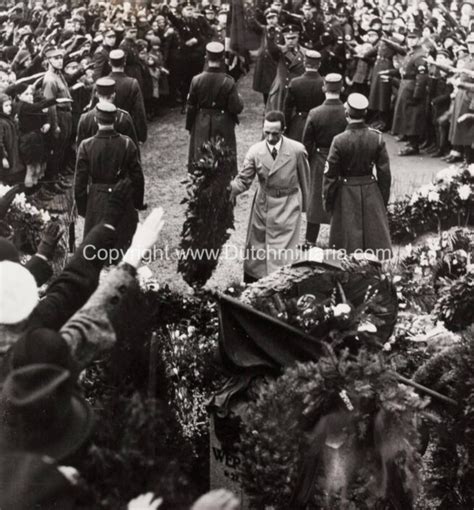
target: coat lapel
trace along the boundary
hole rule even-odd
[[[272,160],[272,164],[271,169],[269,175],[274,173],[284,166],[291,158],[291,153],[289,149],[289,145],[285,137],[282,137],[282,143],[276,159],[274,161],[269,153],[270,160]]]

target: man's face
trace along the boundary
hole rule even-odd
[[[33,90],[31,87],[28,87],[20,96],[20,98],[21,100],[30,104],[32,104],[34,101]]]
[[[282,6],[281,2],[278,2],[276,1],[272,3],[271,8],[279,12],[282,10]]]
[[[278,18],[275,14],[274,16],[270,16],[266,18],[268,27],[269,26],[276,26],[278,22]]]
[[[64,31],[73,31],[74,29],[74,24],[71,19],[66,19],[64,23]]]
[[[414,48],[414,47],[419,45],[419,43],[420,39],[417,37],[416,37],[411,36],[407,37],[407,44],[409,48]]]
[[[184,18],[188,19],[192,17],[193,15],[193,10],[192,6],[185,6],[182,10],[182,14]]]
[[[4,114],[9,116],[12,112],[12,102],[8,100],[3,103],[2,108]]]
[[[374,45],[378,42],[379,38],[378,34],[374,32],[370,32],[368,35],[367,39],[370,44]]]
[[[135,40],[137,37],[137,29],[133,27],[132,27],[128,29],[126,33],[126,37],[129,39],[131,39]]]
[[[73,25],[73,29],[76,33],[81,31],[82,27],[81,23],[78,21],[74,21]]]
[[[115,34],[109,34],[105,36],[104,41],[105,45],[109,47],[114,47],[116,43],[116,38]]]
[[[280,121],[265,121],[263,128],[264,136],[267,142],[271,145],[276,145],[282,137],[282,127]]]
[[[48,59],[53,68],[57,70],[62,70],[64,65],[64,59],[62,55],[57,55]]]
[[[382,22],[382,28],[385,32],[389,32],[392,28],[392,20],[389,18],[384,18]]]
[[[284,39],[285,37],[285,44],[290,48],[295,48],[298,44],[298,35],[294,34],[285,34]]]

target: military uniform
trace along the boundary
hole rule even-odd
[[[253,90],[254,90],[263,94],[265,102],[277,72],[277,62],[271,54],[269,50],[269,46],[282,43],[281,27],[262,27],[259,25],[261,32],[261,42],[256,60],[253,81]]]
[[[285,100],[284,110],[286,121],[288,137],[301,142],[307,117],[310,110],[322,104],[325,98],[323,90],[324,81],[317,70],[307,70],[302,76],[295,78],[290,82]]]
[[[320,49],[320,39],[322,35],[325,31],[324,23],[318,20],[313,16],[310,18],[305,18],[302,23],[302,31],[300,41],[303,46],[310,49]]]
[[[229,148],[236,152],[236,142],[234,128],[238,120],[237,115],[243,110],[243,103],[238,93],[234,79],[223,72],[218,68],[210,68],[193,78],[187,102],[186,128],[191,134],[189,153],[189,165],[196,159],[202,145],[213,137],[222,136]],[[208,45],[209,49],[219,55],[224,52],[224,46],[220,43],[215,42]]]
[[[131,77],[127,76],[125,72],[120,72],[116,71],[111,73],[107,76],[116,82],[116,93],[115,102],[116,106],[128,112],[133,120],[139,142],[145,142],[147,138],[147,124],[146,115],[143,97],[140,87],[136,79]]]
[[[322,200],[323,192],[322,188],[324,168],[331,144],[335,136],[343,132],[347,125],[347,121],[343,104],[340,99],[326,99],[322,105],[310,111],[303,134],[303,143],[309,156],[309,160],[311,173],[310,180],[310,197],[308,201],[307,222],[315,224],[330,224],[330,217],[323,207]]]
[[[66,167],[67,152],[71,139],[73,126],[72,111],[72,107],[70,103],[68,104],[54,105],[50,107],[51,121],[51,132],[55,137],[52,143],[52,152],[48,160],[45,178],[48,181],[54,180],[59,172]],[[63,98],[72,99],[65,77],[61,71],[49,70],[45,74],[43,80],[42,92],[45,99],[54,99]],[[56,128],[59,128],[59,133],[55,136]]]
[[[98,132],[98,126],[96,118],[97,114],[97,109],[95,107],[90,110],[82,114],[79,120],[76,142],[76,146],[78,147],[84,139],[92,137]],[[119,108],[117,110],[117,114],[114,126],[116,131],[120,134],[127,136],[131,139],[138,148],[138,139],[132,119],[128,112]]]
[[[471,90],[471,85],[474,84],[474,78],[464,73],[461,77],[462,82],[466,83],[467,87],[458,89],[453,102],[453,109],[451,117],[451,122],[449,134],[449,139],[452,145],[466,146],[470,147],[474,141],[474,123],[470,122],[458,123],[457,120],[466,113],[472,113],[474,109],[474,90]],[[465,63],[464,68],[474,72],[474,57],[470,56]]]
[[[110,193],[119,179],[128,177],[132,181],[133,193],[133,201],[127,206],[120,223],[117,227],[117,248],[125,248],[130,245],[138,220],[138,215],[135,209],[143,208],[144,186],[144,178],[138,156],[137,148],[131,139],[118,133],[113,129],[104,129],[99,131],[93,137],[83,140],[79,147],[76,164],[75,187],[74,193],[79,215],[85,216],[84,236],[96,225],[102,222]]]
[[[300,76],[304,73],[304,54],[298,46],[294,51],[288,48],[281,49],[276,46],[271,49],[273,58],[278,62],[276,75],[270,90],[266,107],[266,111],[277,110],[283,111],[287,92],[291,81],[294,78]]]
[[[391,176],[389,158],[381,132],[369,128],[364,122],[356,122],[348,125],[345,131],[334,138],[329,153],[323,178],[323,202],[325,210],[331,214],[331,220],[329,246],[336,249],[344,249],[348,254],[360,250],[372,250],[373,254],[377,254],[376,250],[391,250],[391,244],[386,209],[390,194]],[[356,100],[365,101],[363,111],[367,109],[367,99],[359,94],[352,94],[348,99],[348,103],[355,102],[352,96],[358,96]],[[376,172],[374,176],[374,165]]]
[[[391,84],[387,79],[379,75],[380,72],[394,69],[393,59],[396,54],[406,54],[406,50],[394,42],[387,39],[379,41],[375,49],[365,55],[367,59],[376,53],[376,59],[372,70],[371,85],[369,99],[369,109],[378,112],[390,112],[391,108]]]
[[[414,137],[420,137],[425,134],[426,124],[426,99],[428,91],[428,76],[426,70],[425,59],[426,55],[425,50],[421,47],[416,47],[408,53],[400,70],[401,77],[402,77],[395,105],[392,129],[392,133]]]
[[[142,70],[142,67],[139,55],[139,51],[136,42],[132,39],[125,38],[120,44],[119,47],[125,54],[125,74],[137,80],[141,90],[143,93],[144,81]]]

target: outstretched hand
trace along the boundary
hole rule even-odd
[[[141,495],[134,499],[129,502],[127,509],[130,510],[157,510],[161,505],[164,499],[160,498],[155,499],[155,495],[150,492],[145,494]]]
[[[239,500],[230,492],[224,489],[217,490],[214,490],[207,493],[200,497],[194,504],[190,510],[238,510],[240,506]]]

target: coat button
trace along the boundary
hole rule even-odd
[[[112,192],[112,188],[108,188],[108,192]]]
[[[347,182],[347,179],[345,178],[344,177],[343,182]]]

